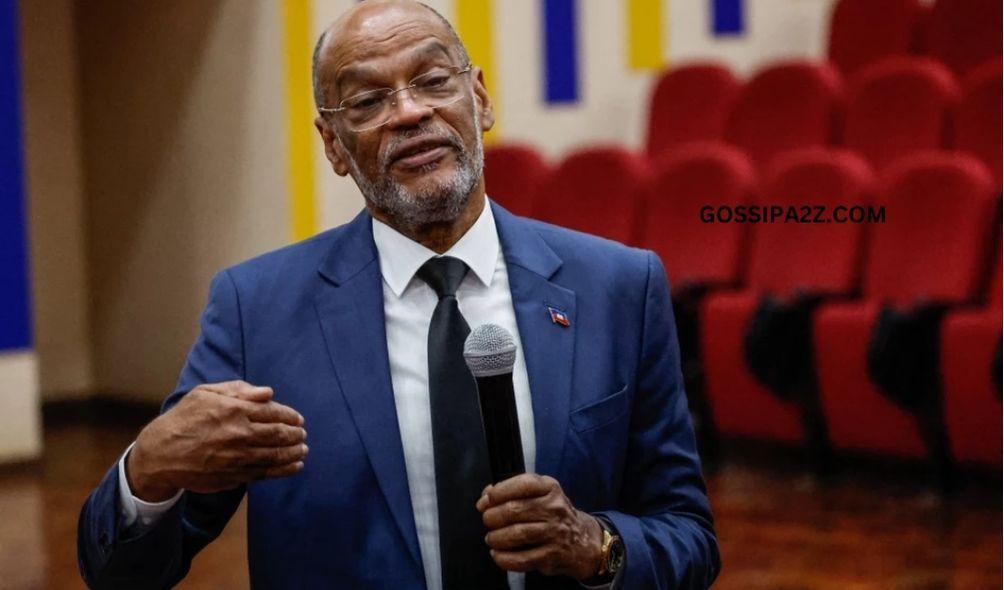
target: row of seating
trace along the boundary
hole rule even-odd
[[[915,0],[839,0],[832,16],[828,63],[793,61],[767,66],[744,84],[720,64],[690,64],[663,73],[652,94],[644,155],[615,146],[598,146],[570,153],[554,169],[529,146],[494,146],[486,152],[487,193],[515,212],[653,250],[661,256],[671,278],[685,378],[705,451],[712,449],[717,433],[803,443],[820,465],[833,447],[912,457],[928,456],[944,485],[953,459],[1001,465],[1000,389],[1001,263],[999,243],[1002,127],[1001,4],[987,0],[936,0],[929,9]],[[724,223],[704,220],[707,207],[796,207],[883,207],[883,224]]]
[[[701,63],[677,67],[663,74],[655,87],[650,105],[646,152],[654,158],[678,146],[697,141],[726,141],[745,151],[761,169],[786,150],[810,146],[839,145],[858,152],[878,171],[902,156],[914,151],[930,149],[959,149],[981,158],[1001,185],[1002,66],[999,56],[979,65],[958,81],[948,66],[927,57],[894,56],[882,59],[856,71],[845,82],[834,64],[805,61],[781,62],[765,68],[742,85],[723,64]]]
[[[865,158],[848,150],[821,146],[783,152],[762,173],[742,151],[723,143],[704,142],[679,147],[652,162],[618,147],[600,147],[577,151],[552,170],[530,148],[492,147],[486,153],[486,181],[489,195],[518,212],[657,251],[667,267],[678,303],[694,291],[702,294],[696,306],[697,349],[683,352],[701,359],[710,417],[723,434],[801,441],[806,431],[797,406],[779,399],[753,377],[744,358],[743,341],[752,316],[765,293],[790,298],[795,293],[810,293],[823,299],[812,315],[812,358],[830,441],[834,447],[916,457],[926,452],[917,417],[890,402],[870,381],[866,353],[880,309],[888,303],[906,309],[923,302],[938,302],[950,310],[942,325],[940,363],[944,386],[945,418],[954,455],[961,460],[1001,464],[1001,404],[991,383],[991,364],[1001,331],[1001,264],[999,248],[991,248],[1000,206],[994,179],[979,160],[963,153],[939,150],[907,155],[875,175]],[[710,223],[702,221],[702,206],[827,206],[885,206],[885,222],[872,224]],[[539,195],[531,211],[521,210],[521,193]],[[537,185],[537,189],[516,186],[521,175]]]
[[[826,63],[798,60],[779,63],[763,69],[743,85],[724,65],[698,62],[669,70],[658,80],[651,101],[648,123],[647,152],[651,158],[684,143],[712,140],[728,141],[746,151],[761,168],[784,150],[817,145],[841,145],[860,152],[877,170],[910,151],[939,148],[964,150],[983,160],[1001,186],[1001,53],[1002,3],[996,0],[937,0],[932,4],[916,0],[840,0],[834,5],[829,28]]]
[[[1002,5],[997,0],[937,0],[932,4],[918,0],[841,0],[835,4],[830,21],[827,52],[828,59],[847,75],[880,59],[894,55],[918,54],[928,55],[944,63],[959,75],[967,73],[972,67],[1001,52]]]

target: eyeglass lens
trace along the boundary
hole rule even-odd
[[[341,104],[348,125],[355,131],[361,131],[378,127],[389,121],[394,107],[400,99],[396,95],[400,93],[408,93],[413,101],[430,108],[437,108],[449,105],[463,97],[463,87],[461,75],[468,70],[459,71],[440,69],[431,71],[412,80],[409,86],[396,90],[386,88],[365,92],[345,99]]]

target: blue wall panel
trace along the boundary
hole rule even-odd
[[[0,0],[0,350],[31,348],[31,339],[28,274],[26,252],[26,229],[27,221],[25,207],[20,90],[20,71],[19,67],[17,2],[10,0]]]
[[[545,99],[547,103],[555,104],[575,102],[579,99],[578,45],[577,38],[577,8],[575,0],[542,0],[542,22],[544,55]]]
[[[733,35],[740,35],[744,33],[744,11],[743,0],[712,0],[711,8],[712,12],[712,24],[713,34],[722,36]]]

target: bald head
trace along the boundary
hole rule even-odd
[[[412,0],[367,0],[357,4],[343,14],[320,35],[314,49],[312,61],[312,80],[315,103],[317,107],[330,106],[325,104],[325,86],[329,81],[325,75],[324,66],[325,58],[331,53],[337,53],[342,45],[353,42],[365,42],[366,33],[377,33],[383,27],[396,22],[412,22],[419,26],[428,25],[432,33],[439,29],[449,42],[450,50],[456,53],[460,63],[467,65],[470,61],[468,53],[451,23],[438,12],[426,4]]]

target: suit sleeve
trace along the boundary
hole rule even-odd
[[[682,381],[679,350],[666,275],[659,258],[649,251],[642,343],[623,483],[618,510],[598,512],[613,522],[625,544],[626,562],[620,587],[641,590],[696,590],[709,588],[721,568],[717,541]]]
[[[119,503],[120,492],[117,463],[110,468],[98,486],[85,501],[78,522],[78,563],[81,574],[88,587],[95,590],[116,588],[149,589],[165,589],[173,587],[188,573],[194,555],[220,534],[240,503],[245,491],[245,486],[221,493],[201,494],[187,491],[152,527],[136,534],[126,527]],[[229,274],[225,270],[213,278],[207,305],[201,317],[201,332],[188,356],[175,391],[164,402],[161,412],[166,412],[188,392],[199,384],[242,379],[244,375],[242,330],[237,290]]]

